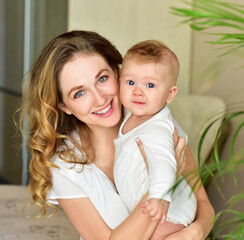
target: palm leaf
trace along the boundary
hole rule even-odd
[[[244,48],[244,4],[235,4],[235,3],[216,0],[203,0],[187,1],[188,0],[182,1],[188,8],[183,8],[171,7],[171,12],[176,15],[184,19],[180,24],[187,24],[194,30],[217,37],[216,40],[211,41],[207,41],[207,43],[215,46],[221,46],[216,49],[219,50],[224,50],[224,52],[218,56],[222,57],[228,54],[239,51]],[[244,111],[234,110],[234,106],[232,109],[234,112],[227,114],[222,124],[218,130],[215,138],[214,147],[214,153],[209,164],[205,163],[201,164],[201,150],[207,134],[215,122],[224,116],[217,117],[208,124],[200,138],[197,155],[199,167],[199,174],[203,184],[207,182],[209,177],[224,199],[224,197],[218,184],[218,179],[224,180],[223,176],[230,173],[232,175],[236,188],[238,185],[236,174],[236,169],[242,170],[244,165],[244,147],[237,152],[234,151],[237,138],[243,128],[244,124],[243,118],[235,130],[231,140],[230,149],[230,156],[228,160],[220,159],[219,150],[219,142],[220,136],[225,126],[231,121],[236,118],[244,115]],[[244,191],[231,197],[228,201],[228,206],[224,209],[216,214],[215,222],[221,219],[221,221],[215,227],[212,239],[244,239],[244,213],[233,209],[236,205],[238,203],[244,200]],[[224,31],[219,33],[214,33],[209,30],[217,27],[219,32],[219,30],[228,28],[232,30],[232,34]]]
[[[244,192],[240,192],[242,193],[239,193],[233,196],[228,200],[228,205],[229,203],[230,208],[233,208],[236,204],[244,199]]]
[[[193,30],[202,32],[214,27],[226,27],[237,30],[237,32],[232,34],[224,33],[217,34],[221,36],[221,37],[215,41],[208,42],[214,44],[223,44],[230,45],[231,50],[228,50],[224,55],[236,50],[244,47],[243,42],[244,34],[242,33],[244,29],[244,7],[243,5],[225,2],[214,0],[197,0],[193,2],[186,1],[182,1],[191,8],[183,8],[171,7],[172,14],[185,18],[186,19],[180,23],[183,24],[188,24]],[[234,44],[239,44],[238,48],[237,46],[231,46]],[[235,42],[235,40],[242,40],[239,42]]]

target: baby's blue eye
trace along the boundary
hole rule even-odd
[[[129,85],[134,85],[134,81],[130,80],[127,82]]]
[[[155,85],[153,83],[149,83],[148,82],[147,87],[152,88],[154,88]]]
[[[74,98],[78,98],[82,96],[83,94],[84,96],[84,91],[79,91],[75,94]]]
[[[104,83],[102,82],[106,81],[107,77],[105,76],[104,76],[99,79],[99,83]]]

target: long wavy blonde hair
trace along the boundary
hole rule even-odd
[[[41,209],[41,216],[46,215],[46,205],[54,207],[53,205],[47,202],[46,196],[52,186],[50,167],[56,167],[51,160],[57,154],[57,150],[60,146],[65,145],[65,139],[69,140],[81,151],[83,158],[79,160],[67,146],[62,150],[59,154],[64,161],[70,161],[77,164],[87,164],[94,154],[94,150],[90,140],[90,134],[89,129],[86,124],[80,121],[72,115],[68,115],[59,109],[58,104],[62,102],[62,96],[59,86],[59,74],[64,65],[73,58],[78,55],[96,53],[101,55],[115,72],[119,75],[119,65],[122,61],[122,57],[118,50],[106,39],[94,32],[84,31],[72,31],[63,34],[55,38],[44,48],[35,62],[26,80],[28,85],[23,84],[23,102],[20,115],[20,127],[23,133],[22,127],[24,118],[27,118],[28,126],[27,136],[28,136],[27,144],[31,157],[29,168],[30,172],[30,180],[28,186],[33,200]],[[82,147],[71,138],[71,132],[78,131],[82,143]]]

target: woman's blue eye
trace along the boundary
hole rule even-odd
[[[74,97],[77,98],[82,96],[83,94],[84,96],[84,91],[78,91],[75,95]]]
[[[128,85],[134,85],[134,81],[130,80],[126,83],[128,83]]]
[[[104,76],[99,79],[99,83],[103,83],[105,80],[106,82],[107,76]]]
[[[154,88],[155,85],[153,83],[149,83],[148,82],[147,87],[152,88]]]

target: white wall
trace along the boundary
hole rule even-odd
[[[191,34],[189,27],[184,25],[185,26],[176,27],[180,19],[170,13],[169,7],[175,4],[179,5],[180,1],[164,0],[125,0],[121,1],[117,0],[69,0],[68,25],[68,30],[78,29],[96,31],[110,40],[120,51],[123,55],[130,46],[142,40],[151,39],[158,39],[162,41],[167,45],[175,52],[179,59],[181,64],[181,72],[178,84],[180,89],[180,93],[188,93],[189,85],[190,60]]]

